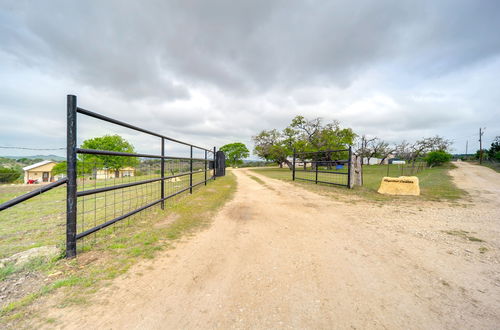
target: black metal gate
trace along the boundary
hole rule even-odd
[[[76,244],[78,240],[155,205],[160,204],[162,209],[166,200],[187,191],[193,194],[193,188],[201,184],[206,185],[208,181],[224,174],[223,170],[217,173],[216,158],[216,148],[208,149],[177,140],[142,128],[86,110],[77,106],[77,98],[73,95],[67,95],[67,212],[66,257],[72,257],[76,255]],[[77,114],[83,115],[159,138],[161,154],[144,154],[77,148]],[[89,169],[89,165],[82,164],[86,158],[77,155],[97,155],[103,159],[108,156],[133,158],[154,167],[147,175],[137,176],[134,169],[112,170],[100,164],[91,164]],[[165,150],[166,141],[188,147],[189,153],[188,157],[167,156]],[[95,209],[99,207],[86,201],[87,196],[95,196],[94,199],[105,200],[101,208],[104,212]],[[92,179],[93,189],[88,189],[85,185],[85,179],[88,175]],[[108,205],[106,201],[106,192],[113,192],[113,201]],[[116,197],[121,203],[117,212],[115,201]],[[138,189],[142,192],[138,197],[132,190]],[[110,204],[114,208],[112,212],[106,212]],[[93,215],[94,223],[85,220]],[[105,179],[98,182],[104,172]],[[77,210],[77,205],[81,205],[81,210]],[[199,156],[195,157],[193,152],[197,152]],[[121,194],[116,193],[121,190]]]
[[[216,152],[215,165],[215,177],[218,177],[225,176],[225,155],[223,151],[218,151]]]
[[[348,149],[330,150],[314,152],[302,152],[294,153],[292,167],[292,179],[314,182],[342,186],[352,188],[351,175],[352,170],[351,165],[352,151],[350,146]]]
[[[66,257],[71,258],[77,254],[77,241],[87,236],[158,204],[164,209],[166,200],[187,191],[193,194],[193,188],[225,175],[225,156],[223,152],[217,152],[216,148],[208,149],[184,142],[78,107],[76,95],[67,95],[67,177],[27,193],[4,203],[0,204],[0,212],[60,186],[66,184]],[[77,148],[77,114],[83,115],[152,136],[159,139],[161,154],[144,154],[93,149]],[[134,168],[129,166],[125,168],[116,168],[106,165],[106,157],[123,157],[127,159],[134,159],[138,166],[146,165],[149,171],[143,173],[143,168]],[[165,149],[166,142],[187,147],[189,157],[167,156]],[[84,159],[90,155],[96,156],[90,163]]]

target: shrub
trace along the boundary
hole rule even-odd
[[[15,169],[7,168],[0,168],[0,183],[9,183],[13,182],[19,178],[22,173],[19,171]]]
[[[444,151],[431,151],[433,152],[429,152],[425,158],[425,160],[430,167],[435,166],[441,165],[447,162],[451,161],[451,160],[453,156],[450,154]]]

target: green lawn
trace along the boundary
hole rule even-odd
[[[216,211],[230,199],[236,187],[235,176],[229,171],[226,176],[209,182],[206,187],[202,184],[194,188],[193,196],[186,192],[166,201],[165,210],[161,210],[159,206],[155,206],[96,233],[78,242],[79,257],[72,260],[58,259],[33,263],[26,269],[16,269],[10,266],[4,268],[4,273],[0,273],[0,280],[7,280],[17,272],[22,271],[40,272],[47,275],[61,272],[61,275],[50,277],[38,290],[27,295],[22,299],[0,307],[0,325],[4,322],[9,323],[26,316],[28,311],[25,307],[35,300],[55,290],[69,288],[62,297],[61,305],[66,305],[86,301],[85,294],[94,292],[104,280],[112,279],[128,270],[130,266],[142,258],[152,258],[157,251],[172,247],[173,241],[209,223]],[[62,247],[64,243],[65,221],[65,186],[50,192],[0,213],[0,252],[2,257],[37,246],[50,245],[58,245]],[[141,201],[145,201],[147,197],[157,199],[157,191],[144,189],[141,193]],[[177,185],[181,187],[187,186],[188,176],[181,181],[168,183],[173,188]],[[116,194],[115,198],[126,198],[134,197],[135,189],[123,194]],[[203,180],[203,173],[197,173],[192,181],[197,182]],[[91,201],[105,206],[104,199]],[[108,210],[108,217],[114,217],[113,212]],[[79,220],[83,217],[81,204]],[[12,186],[7,194],[16,194],[12,190]],[[150,192],[155,196],[147,196]]]
[[[341,193],[347,196],[353,194],[374,200],[407,199],[415,198],[415,197],[397,196],[399,197],[381,195],[377,193],[382,178],[387,175],[388,165],[371,165],[363,167],[363,187],[356,187],[350,190],[346,188],[342,187],[323,184],[315,184],[314,182],[296,181],[294,182],[308,189],[320,192],[332,192]],[[444,166],[425,169],[416,175],[420,179],[421,196],[416,198],[421,198],[431,200],[457,200],[464,196],[465,192],[456,187],[453,183],[448,171],[455,166],[451,164]],[[251,170],[260,174],[265,175],[271,178],[288,181],[292,181],[292,172],[287,168],[280,169],[281,168],[257,168]],[[389,165],[389,172],[390,176],[399,176],[402,170],[396,165]],[[328,180],[329,174],[324,174],[318,173],[318,180]],[[308,173],[310,179],[314,179],[314,173]],[[299,173],[303,178],[306,173]]]

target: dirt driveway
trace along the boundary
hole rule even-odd
[[[470,193],[477,204],[490,204],[499,207],[500,201],[500,174],[491,169],[481,166],[475,165],[465,162],[455,162],[454,164],[459,168],[451,173],[455,182],[463,189]]]
[[[361,328],[417,329],[497,328],[500,323],[500,194],[489,194],[500,186],[500,175],[486,178],[493,185],[483,192],[468,178],[469,166],[463,163],[454,173],[461,185],[472,190],[474,200],[484,195],[491,198],[477,206],[471,202],[454,205],[446,203],[399,203],[391,205],[363,202],[347,203],[313,193],[291,184],[266,178],[244,169],[233,171],[238,181],[238,190],[234,199],[221,210],[211,227],[154,260],[137,266],[125,276],[114,281],[113,286],[100,291],[92,306],[49,310],[47,316],[57,318],[58,322],[49,327],[105,329],[282,328],[332,329]],[[249,176],[258,177],[265,181],[265,186]],[[484,170],[473,168],[480,174]]]

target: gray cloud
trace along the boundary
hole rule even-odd
[[[500,39],[494,35],[500,28],[497,2],[452,2],[436,5],[432,2],[409,3],[401,1],[341,1],[323,2],[254,1],[245,3],[232,1],[151,1],[139,3],[130,1],[80,2],[55,1],[49,2],[22,2],[10,10],[9,26],[3,28],[4,49],[32,65],[38,65],[59,74],[69,75],[83,83],[112,90],[134,98],[147,96],[171,99],[189,97],[185,84],[209,84],[228,90],[261,92],[270,88],[290,88],[313,83],[346,86],[364,70],[378,62],[399,60],[414,70],[431,73],[442,73],[497,54],[500,47]]]
[[[8,76],[0,85],[0,110],[3,117],[19,124],[14,128],[0,123],[0,139],[15,141],[21,135],[48,141],[57,140],[47,127],[63,127],[64,93],[77,93],[84,105],[147,127],[207,143],[218,144],[238,139],[249,143],[251,135],[264,128],[284,127],[295,114],[338,118],[361,133],[375,134],[393,139],[416,138],[424,134],[448,134],[457,140],[467,125],[478,125],[493,112],[489,124],[493,131],[500,131],[498,99],[492,87],[499,72],[500,39],[496,35],[500,28],[500,9],[497,1],[430,1],[410,2],[394,0],[376,1],[202,1],[60,1],[41,2],[21,1],[1,5],[0,26],[0,71]]]

